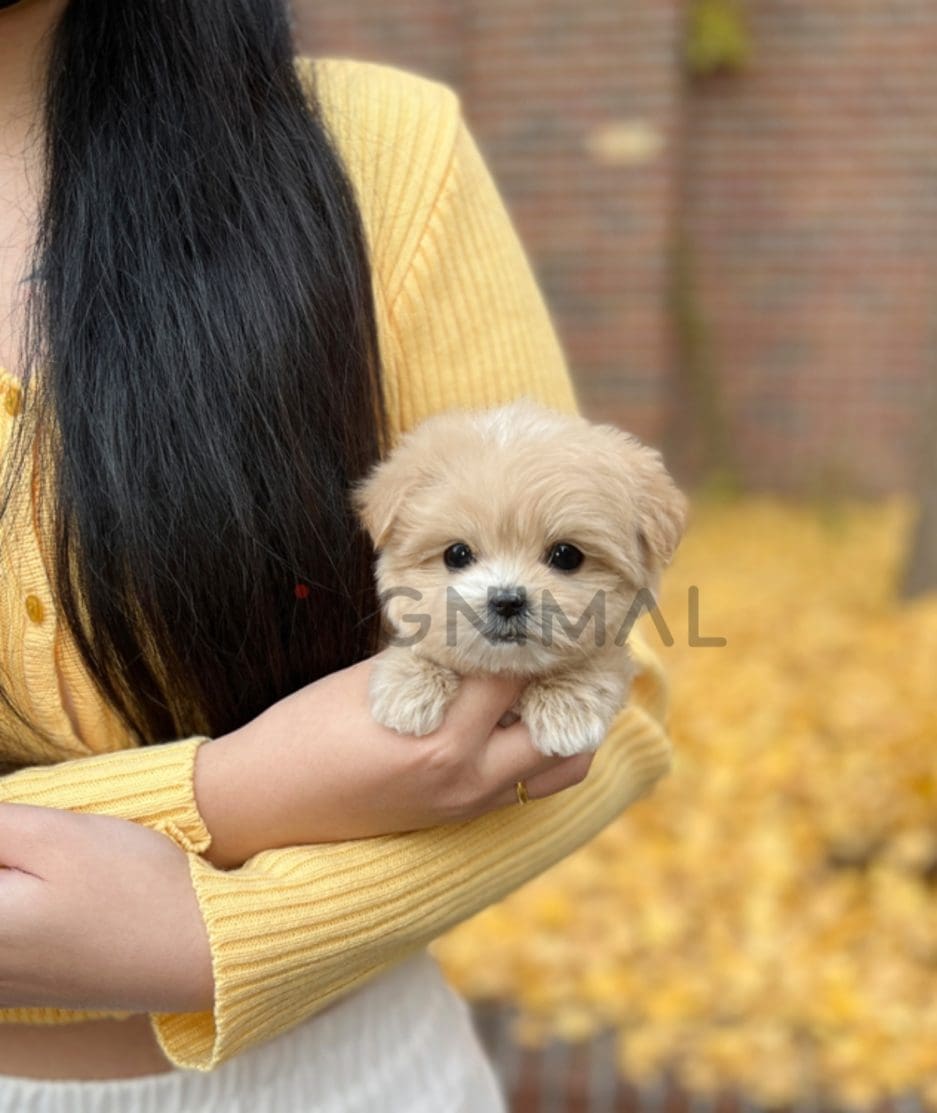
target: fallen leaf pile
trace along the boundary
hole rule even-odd
[[[701,1096],[734,1087],[755,1101],[774,1105],[804,1098],[861,1109],[889,1097],[911,1094],[937,1109],[937,593],[905,604],[895,592],[910,533],[911,508],[905,501],[813,507],[764,498],[699,507],[663,589],[661,612],[675,639],[668,648],[647,618],[641,625],[672,679],[670,732],[678,754],[673,774],[587,846],[503,902],[449,933],[433,947],[451,981],[469,998],[502,998],[517,1006],[516,1038],[532,1046],[555,1036],[578,1041],[610,1026],[617,1030],[621,1071],[641,1084],[668,1070]],[[699,587],[698,634],[726,638],[725,647],[688,645],[689,588]]]

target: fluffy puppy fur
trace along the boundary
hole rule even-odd
[[[464,674],[511,673],[531,679],[512,712],[523,719],[539,751],[561,756],[596,749],[628,696],[633,670],[625,638],[642,607],[651,605],[661,571],[670,561],[684,529],[686,502],[663,466],[660,454],[619,429],[555,411],[524,399],[483,412],[450,411],[431,417],[408,434],[353,492],[353,502],[378,552],[376,574],[390,646],[375,662],[370,693],[372,714],[381,723],[404,734],[425,735],[438,728]]]

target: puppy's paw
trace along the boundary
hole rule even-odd
[[[371,714],[377,722],[401,734],[420,736],[430,734],[441,726],[447,709],[457,691],[459,678],[456,673],[405,651],[400,653],[389,651],[375,659],[369,691]]]
[[[565,688],[553,688],[545,684],[530,684],[521,698],[521,716],[528,729],[534,746],[543,754],[557,756],[571,756],[575,754],[595,751],[603,740],[610,724],[609,718],[586,698],[578,697]]]

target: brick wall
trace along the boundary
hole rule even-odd
[[[674,130],[678,126],[676,49],[680,0],[596,2],[592,0],[369,0],[353,5],[335,0],[296,1],[300,45],[312,53],[348,55],[399,64],[451,83],[461,94],[464,113],[501,189],[552,311],[587,407],[652,439],[661,437],[668,404],[669,340],[665,316],[666,248],[675,181],[673,170]]]
[[[750,4],[754,57],[748,74],[697,84],[688,100],[686,209],[699,255],[699,285],[712,330],[715,359],[727,391],[733,437],[744,473],[757,483],[817,486],[831,482],[884,491],[909,481],[916,419],[924,375],[937,373],[937,350],[931,324],[937,304],[937,126],[937,5],[927,0],[760,0]]]
[[[686,478],[706,461],[693,435],[699,411],[687,382],[668,296],[676,228],[684,229],[695,268],[694,305],[702,314],[737,467],[745,479],[757,485],[808,488],[831,483],[879,492],[908,484],[922,378],[931,371],[937,199],[937,5],[921,0],[746,0],[755,54],[747,73],[687,83],[680,60],[685,0],[366,0],[294,0],[300,46],[311,53],[348,55],[400,64],[448,82],[461,94],[465,115],[498,181],[548,300],[588,412],[616,422],[667,448]]]

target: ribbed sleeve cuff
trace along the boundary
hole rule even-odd
[[[263,851],[235,871],[220,871],[195,854],[189,856],[191,876],[211,943],[215,988],[214,1011],[151,1014],[152,1027],[165,1054],[180,1068],[210,1070],[247,1047],[278,1035],[533,877],[596,835],[627,806],[646,793],[670,767],[671,748],[656,718],[633,704],[624,710],[597,754],[587,779],[573,788],[522,807],[512,805],[471,821],[405,834],[346,842]]]
[[[211,836],[197,808],[194,791],[194,764],[198,748],[208,737],[197,735],[178,741],[93,755],[52,765],[23,769],[0,779],[0,802],[24,803],[72,811],[104,814],[133,821],[163,831],[187,852],[202,853],[210,846]]]

